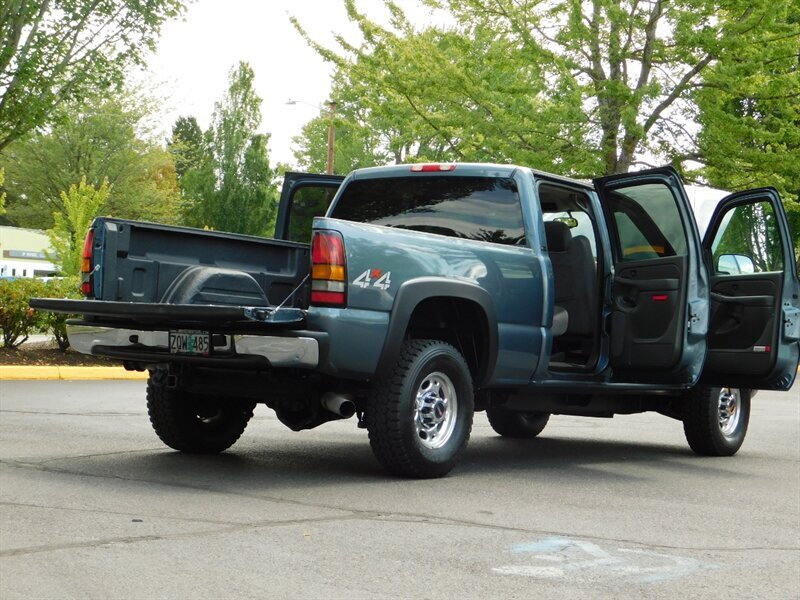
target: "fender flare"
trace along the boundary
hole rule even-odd
[[[408,326],[414,311],[422,301],[432,298],[450,298],[470,301],[478,305],[485,315],[487,327],[486,336],[488,345],[485,366],[478,365],[479,370],[477,374],[476,383],[480,386],[486,383],[494,372],[498,353],[498,329],[493,300],[488,292],[475,283],[435,277],[421,277],[404,282],[398,290],[393,303],[387,334],[378,364],[378,372],[384,372],[392,367],[398,359]]]

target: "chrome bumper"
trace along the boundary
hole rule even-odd
[[[260,356],[266,358],[273,367],[283,367],[316,368],[319,362],[319,346],[317,340],[309,337],[282,337],[232,334],[226,336],[226,345],[218,350],[236,356]],[[94,346],[101,346],[134,351],[138,350],[164,353],[164,358],[169,360],[169,331],[147,331],[80,325],[67,325],[67,331],[69,340],[72,347],[79,352],[92,355]]]

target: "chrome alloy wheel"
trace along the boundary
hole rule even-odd
[[[457,396],[454,385],[450,378],[442,372],[432,372],[423,379],[416,393],[414,412],[414,419],[417,435],[423,446],[434,449],[443,447],[451,437],[455,427],[457,414]]]
[[[725,437],[729,437],[735,434],[738,428],[741,413],[740,408],[741,401],[739,388],[733,388],[721,387],[718,400],[718,422],[721,432]]]

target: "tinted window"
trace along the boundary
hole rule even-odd
[[[519,198],[515,182],[509,178],[483,177],[419,176],[358,180],[352,181],[343,192],[331,216],[347,220],[503,244],[516,244],[525,239]]]
[[[287,233],[287,240],[306,243],[310,242],[313,217],[324,216],[331,201],[339,186],[323,186],[303,185],[295,190],[292,196],[289,214],[289,221]]]
[[[685,255],[687,251],[687,244],[685,232],[676,201],[669,187],[662,184],[646,184],[635,186],[618,188],[609,197],[617,232],[622,260],[639,260],[651,258]]]

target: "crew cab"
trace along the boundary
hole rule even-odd
[[[587,183],[512,165],[472,164],[413,164],[355,170],[345,178],[289,173],[284,185],[274,240],[100,217],[93,223],[84,249],[84,301],[32,299],[34,308],[82,315],[69,323],[69,340],[78,351],[120,359],[130,369],[148,370],[147,403],[154,430],[169,447],[186,452],[220,452],[231,446],[243,432],[257,402],[268,405],[290,429],[299,430],[356,415],[379,462],[392,473],[412,477],[439,477],[451,471],[467,444],[475,411],[486,411],[491,426],[499,435],[524,438],[539,435],[552,413],[598,417],[654,411],[682,421],[688,444],[698,454],[720,456],[736,454],[746,436],[752,389],[789,390],[796,376],[800,351],[800,287],[791,236],[781,200],[772,187],[735,193],[720,202],[702,239],[680,178],[671,167],[606,177]]]

